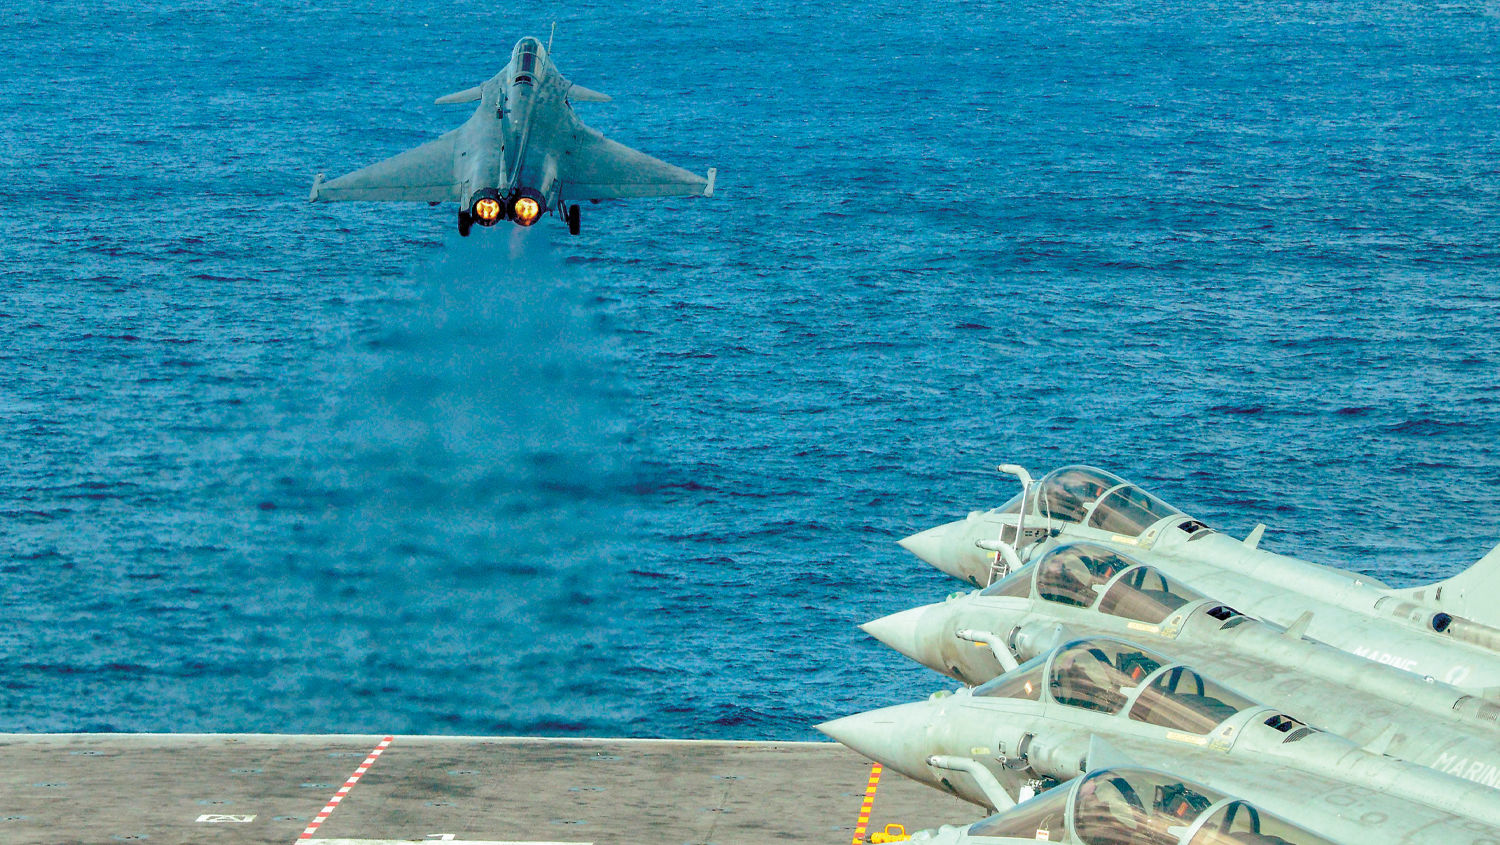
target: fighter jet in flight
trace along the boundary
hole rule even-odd
[[[900,543],[924,560],[961,579],[982,587],[1060,543],[1086,541],[1126,552],[1175,579],[1232,604],[1236,609],[1285,627],[1300,625],[1307,635],[1345,651],[1471,691],[1500,686],[1500,629],[1418,604],[1406,591],[1395,591],[1374,578],[1258,549],[1261,529],[1238,541],[1183,513],[1136,486],[1102,470],[1080,466],[1063,467],[1034,482],[1023,468],[1006,465],[1002,470],[1022,477],[1023,492],[1001,507],[907,537]]]
[[[1176,662],[1186,663],[1272,707],[1295,714],[1316,714],[1319,726],[1380,752],[1491,786],[1500,785],[1500,705],[1442,683],[1370,661],[1303,637],[1299,632],[1253,619],[1113,550],[1092,543],[1072,543],[1055,548],[985,590],[883,617],[861,626],[866,632],[920,663],[970,684],[982,684],[1070,639],[1099,636],[1130,639]]]
[[[1185,666],[1130,642],[1096,638],[1069,642],[977,688],[835,720],[818,726],[819,730],[864,755],[917,780],[994,810],[1008,810],[1024,787],[1046,787],[1098,768],[1122,765],[1149,766],[1241,796],[1297,825],[1315,828],[1335,842],[1482,843],[1500,834],[1500,795],[1492,788],[1364,749],[1346,739],[1261,704]]]
[[[1291,823],[1248,802],[1173,775],[1144,768],[1122,766],[1096,769],[1007,810],[965,827],[949,825],[936,830],[915,832],[908,841],[933,845],[1030,845],[1040,841],[1078,845],[1129,843],[1169,843],[1173,845],[1337,845],[1332,841]]]
[[[467,237],[473,224],[490,227],[505,219],[526,228],[551,211],[566,221],[571,234],[579,234],[581,213],[577,202],[624,198],[713,195],[716,171],[711,167],[704,178],[612,141],[580,121],[571,108],[571,102],[604,102],[611,98],[573,83],[561,75],[538,38],[526,37],[515,43],[508,66],[483,84],[436,99],[437,104],[478,102],[475,113],[461,126],[425,144],[326,183],[320,173],[312,186],[310,201],[377,201],[458,202],[458,233]]]

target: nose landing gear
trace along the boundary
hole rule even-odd
[[[458,211],[458,228],[459,234],[463,237],[468,237],[474,219],[469,211]]]
[[[578,235],[580,232],[580,207],[575,204],[568,207],[566,214],[566,219],[570,235]]]

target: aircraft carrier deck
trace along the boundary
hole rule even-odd
[[[0,843],[15,845],[143,841],[153,843],[256,843],[345,845],[446,840],[461,843],[592,843],[596,845],[743,845],[760,842],[850,843],[871,774],[871,763],[835,743],[458,737],[133,734],[0,734]],[[879,781],[868,832],[899,822],[908,830],[976,820],[981,810],[888,771]]]

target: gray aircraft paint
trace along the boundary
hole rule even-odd
[[[1469,569],[1444,581],[1422,586],[1392,591],[1394,595],[1407,599],[1423,606],[1465,617],[1486,625],[1500,626],[1500,605],[1494,598],[1500,595],[1500,546],[1499,544]]]
[[[583,201],[664,196],[712,196],[715,170],[702,177],[607,139],[577,119],[570,102],[609,100],[606,96],[574,84],[561,75],[538,39],[528,37],[518,41],[504,70],[479,86],[438,98],[440,104],[478,102],[475,112],[463,125],[426,144],[325,183],[320,173],[312,188],[309,201],[403,201],[460,203],[460,230],[467,234],[465,215],[482,226],[509,219],[528,226],[537,219],[523,220],[514,215],[515,203],[524,196],[537,200],[540,206],[537,217]],[[476,205],[488,196],[502,204],[499,220],[475,218]]]
[[[992,641],[1022,662],[1051,649],[1063,639],[1098,636],[1125,638],[1200,670],[1270,706],[1392,756],[1434,768],[1492,787],[1500,786],[1500,705],[1468,694],[1458,688],[1365,660],[1273,625],[1239,615],[1226,617],[1222,603],[1208,597],[1187,602],[1157,622],[1102,612],[1103,599],[1086,608],[1043,599],[1035,581],[1039,560],[1012,574],[992,592],[1024,582],[1030,587],[1027,597],[976,592],[877,619],[862,627],[874,637],[926,666],[969,684],[984,683],[1004,671],[989,645],[958,638],[960,630],[992,635]],[[1099,589],[1100,596],[1119,597],[1141,569],[1126,567]]]
[[[1038,700],[982,697],[963,689],[954,694],[839,719],[819,726],[820,730],[857,751],[908,776],[983,806],[994,806],[973,776],[929,764],[934,755],[974,760],[1012,793],[1031,775],[1066,780],[1099,766],[1099,748],[1107,748],[1113,764],[1127,762],[1165,771],[1240,796],[1291,821],[1339,841],[1494,845],[1500,838],[1500,799],[1488,788],[1427,768],[1368,751],[1335,734],[1303,728],[1287,733],[1266,723],[1279,717],[1276,710],[1252,705],[1225,719],[1207,735],[1190,734],[1127,717],[1147,684],[1129,690],[1120,711],[1112,715],[1056,702],[1044,682]]]
[[[1019,556],[1024,561],[1058,545],[1075,541],[1096,542],[1124,552],[1249,614],[1288,627],[1309,611],[1306,634],[1347,652],[1477,693],[1500,685],[1500,630],[1466,619],[1454,618],[1441,633],[1433,629],[1438,612],[1421,606],[1370,577],[1275,554],[1221,534],[1180,512],[1164,516],[1135,533],[1123,533],[1028,511]],[[932,565],[970,584],[985,585],[995,567],[996,553],[977,544],[995,547],[999,538],[1015,539],[1016,515],[997,510],[972,512],[967,518],[918,533],[901,541],[902,545]]]
[[[1096,769],[1008,810],[970,825],[949,825],[912,834],[909,841],[937,845],[1018,845],[1043,841],[1082,845],[1141,841],[1164,842],[1169,837],[1179,845],[1237,845],[1250,842],[1281,843],[1288,845],[1336,845],[1331,841],[1308,830],[1298,828],[1268,812],[1222,792],[1165,773],[1119,766]],[[1184,818],[1177,810],[1187,803],[1181,800],[1184,791],[1207,806]],[[1126,782],[1131,789],[1129,795],[1093,787],[1110,782]],[[1156,806],[1156,800],[1165,796],[1176,805],[1171,808]],[[1170,786],[1171,792],[1150,787]]]

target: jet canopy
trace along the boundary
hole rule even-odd
[[[1067,466],[1051,472],[1031,487],[1026,514],[1083,525],[1103,531],[1135,537],[1161,519],[1182,513],[1137,486],[1108,472],[1088,466]],[[1017,496],[1000,509],[1002,513],[1014,513],[1020,510],[1021,497]]]
[[[1064,605],[1086,608],[1097,607],[1098,612],[1156,625],[1183,606],[1206,598],[1197,592],[1170,580],[1158,570],[1113,550],[1091,543],[1072,543],[1051,549],[1034,563],[1021,568],[982,591],[985,596],[1033,597]]]
[[[1108,638],[1092,638],[1073,641],[1025,663],[1015,669],[974,689],[973,696],[1039,701],[1044,687],[1051,701],[1064,706],[1114,715],[1128,714],[1128,719],[1176,731],[1206,736],[1227,719],[1258,704],[1198,674],[1190,668],[1134,644]]]
[[[970,839],[997,838],[1075,843],[1079,845],[1333,845],[1328,840],[1251,805],[1207,787],[1157,771],[1131,767],[1117,767],[1096,770],[1046,792],[1007,811],[970,826]]]
[[[527,36],[519,40],[513,49],[511,60],[511,65],[515,75],[514,82],[520,84],[531,84],[541,71],[539,57],[546,52],[537,38]]]

